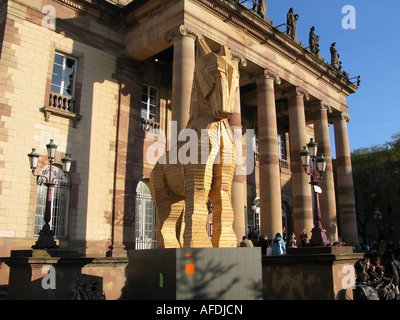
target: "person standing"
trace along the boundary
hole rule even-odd
[[[269,243],[268,236],[267,234],[263,234],[259,239],[256,246],[261,247],[262,253],[262,255],[266,255],[267,253],[267,248],[269,247]]]
[[[300,236],[300,239],[302,247],[306,247],[307,245],[307,240],[308,236],[305,229],[304,228]]]
[[[282,255],[286,252],[286,248],[285,243],[280,233],[277,233],[274,239],[273,240],[272,255],[278,255],[276,256]]]
[[[288,247],[291,248],[297,248],[297,241],[295,233],[293,232],[289,239],[288,243]]]

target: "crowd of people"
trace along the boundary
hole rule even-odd
[[[376,299],[387,300],[400,299],[399,285],[400,267],[400,240],[396,246],[392,240],[386,241],[382,239],[379,241],[375,241],[371,247],[364,244],[362,245],[365,252],[364,256],[355,263],[356,281],[356,291],[360,296],[360,298],[372,299],[375,297]]]
[[[372,247],[362,243],[360,250],[366,254],[354,264],[356,278],[355,282],[356,288],[355,292],[359,299],[400,300],[400,241],[395,245],[392,240],[385,241],[385,239],[373,241]],[[298,245],[296,236],[293,232],[288,238],[284,228],[282,234],[278,232],[272,240],[265,234],[259,237],[256,229],[254,229],[247,237],[243,237],[243,240],[239,246],[254,247],[261,247],[262,255],[267,255],[268,248],[272,248],[271,255],[280,255],[285,254],[287,247],[296,249]],[[301,233],[299,246],[303,247],[307,246],[308,237],[305,230]],[[344,245],[344,243],[335,243],[336,246]],[[356,251],[360,251],[353,248]]]
[[[248,237],[244,236],[240,246],[245,247],[261,247],[262,255],[267,255],[267,249],[270,248],[272,249],[271,254],[274,255],[280,255],[285,254],[287,247],[292,248],[297,248],[297,239],[295,233],[292,233],[288,238],[284,227],[282,233],[276,233],[275,237],[271,240],[267,234],[260,235],[259,237],[256,228],[247,236]],[[307,235],[304,231],[301,235],[301,242],[302,246],[306,246]],[[303,234],[303,233],[305,234],[305,238]]]

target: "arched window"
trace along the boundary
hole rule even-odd
[[[140,181],[137,186],[136,191],[136,199],[135,222],[135,249],[139,250],[142,249],[150,249],[155,248],[156,244],[155,233],[155,226],[156,220],[155,207],[151,196],[149,187],[147,181]]]
[[[54,165],[52,167],[52,177],[64,177],[65,179],[55,181],[56,185],[52,188],[51,217],[50,225],[54,233],[55,237],[60,239],[67,237],[67,222],[69,206],[70,186],[71,186],[69,177],[65,176],[61,167]],[[38,184],[35,219],[34,234],[37,237],[44,224],[44,216],[46,207],[47,191],[47,187],[44,183],[43,179],[38,178],[37,182]],[[50,172],[50,166],[47,166],[42,170],[41,175],[48,177]]]

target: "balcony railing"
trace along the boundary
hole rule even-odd
[[[280,167],[285,169],[289,169],[288,161],[283,159],[279,159],[280,165]]]
[[[52,93],[51,91],[49,98],[49,104],[48,106],[56,109],[69,112],[74,113],[74,102],[73,98],[69,97],[60,94]]]
[[[73,120],[74,128],[77,124],[82,118],[82,116],[76,113],[74,100],[72,97],[68,97],[63,95],[52,92],[50,92],[47,104],[40,110],[44,113],[46,121],[49,121],[51,115],[54,115],[62,117]]]
[[[160,132],[160,123],[146,119],[141,118],[141,125],[140,127],[143,132],[151,132],[155,134],[159,134]]]

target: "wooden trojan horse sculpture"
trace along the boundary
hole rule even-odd
[[[233,178],[235,171],[235,152],[232,132],[227,120],[233,113],[236,94],[239,84],[239,76],[238,69],[232,61],[229,49],[224,45],[218,54],[212,52],[206,42],[200,38],[198,42],[189,121],[187,127],[192,133],[196,132],[198,137],[190,158],[195,161],[183,164],[179,156],[180,152],[188,152],[182,150],[186,142],[180,142],[160,159],[153,169],[150,180],[150,186],[151,194],[157,210],[156,234],[158,248],[172,248],[237,247],[237,239],[233,229],[234,216],[231,201],[231,191]],[[213,209],[213,233],[211,241],[208,235],[207,228],[208,209],[206,204],[210,199]],[[172,161],[173,152],[178,154],[176,161]]]

